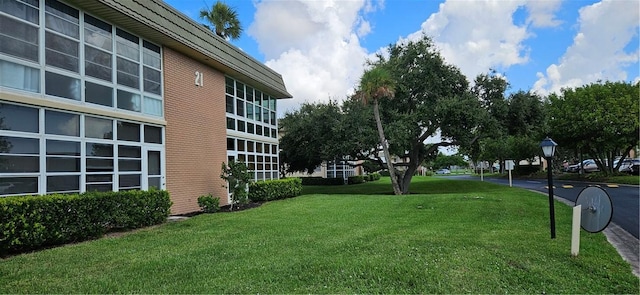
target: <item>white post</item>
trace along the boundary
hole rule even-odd
[[[508,170],[509,182],[509,186],[512,187],[512,176],[511,169]]]
[[[578,206],[573,207],[572,231],[571,244],[571,255],[575,257],[576,255],[577,257],[579,252],[580,238],[580,234],[581,212],[581,205],[576,205]]]
[[[483,170],[484,166],[483,168],[484,164],[483,166],[484,161],[481,161],[480,165],[481,173],[480,172],[481,176],[481,181],[483,181]]]

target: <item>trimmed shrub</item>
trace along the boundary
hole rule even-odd
[[[357,176],[352,176],[348,177],[348,183],[349,185],[356,184],[360,184],[365,182],[365,177],[361,175],[355,175]]]
[[[302,188],[302,182],[300,178],[287,178],[285,179],[278,179],[254,182],[249,184],[249,199],[253,201],[268,201],[287,198],[295,197],[301,194]]]
[[[0,198],[0,253],[15,253],[38,249],[50,246],[82,241],[98,237],[111,230],[120,230],[137,228],[156,224],[163,223],[169,215],[171,203],[168,191],[151,190],[152,191],[92,192],[64,195],[58,194],[43,196],[21,196]]]
[[[214,198],[211,194],[207,194],[209,195],[204,195],[199,197],[197,200],[199,206],[203,212],[208,213],[214,213],[220,210],[220,206],[219,203],[220,199],[217,197]]]
[[[534,174],[540,171],[541,171],[540,165],[515,165],[513,174],[517,175],[518,176],[522,176]]]
[[[299,178],[302,180],[302,185],[344,185],[344,179],[342,178],[332,178],[312,177],[303,177]]]

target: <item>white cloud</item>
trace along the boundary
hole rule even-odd
[[[421,26],[421,30],[407,36],[407,40],[416,40],[424,33],[432,37],[440,52],[447,62],[460,68],[469,80],[473,80],[478,74],[487,72],[491,69],[503,70],[515,65],[528,63],[529,57],[529,52],[522,42],[531,36],[526,27],[515,25],[513,21],[513,15],[519,8],[530,3],[523,1],[509,1],[489,0],[487,1],[448,1],[440,4],[439,11],[431,15]],[[535,5],[527,6],[530,12],[531,22],[539,25],[548,24],[549,20],[553,20],[553,13],[557,8],[556,1],[546,1],[547,5]]]
[[[331,99],[344,99],[348,93],[353,91],[354,86],[362,72],[364,62],[368,56],[366,49],[360,45],[359,37],[366,35],[370,30],[369,24],[364,17],[366,13],[373,11],[380,6],[380,2],[360,0],[356,1],[318,1],[291,0],[287,1],[265,1],[257,3],[254,19],[248,30],[249,35],[256,39],[260,49],[265,55],[267,65],[282,75],[288,90],[295,98],[279,101],[280,117],[284,112],[296,109],[304,101],[327,101]]]
[[[605,0],[600,2],[580,9],[578,22],[579,30],[573,40],[573,44],[568,48],[557,64],[552,64],[546,69],[546,73],[538,73],[538,80],[535,84],[533,90],[544,95],[552,92],[556,92],[565,87],[575,87],[601,80],[622,81],[638,79],[627,77],[626,67],[638,63],[639,54],[637,50],[633,52],[624,51],[638,33],[640,14],[640,3],[636,1],[617,1]]]
[[[527,20],[526,21],[535,27],[554,27],[560,25],[562,22],[556,19],[554,13],[559,9],[561,2],[559,1],[537,1],[535,0],[527,2],[526,6],[529,13]]]

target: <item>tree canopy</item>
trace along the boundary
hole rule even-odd
[[[243,30],[237,14],[236,10],[230,7],[226,4],[218,0],[212,7],[210,10],[206,9],[202,9],[199,16],[213,26],[213,29],[207,25],[205,25],[217,35],[225,39],[230,39],[234,40],[239,38]]]

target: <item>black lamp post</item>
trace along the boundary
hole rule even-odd
[[[540,143],[540,147],[542,148],[544,156],[547,161],[548,181],[549,202],[550,218],[550,223],[551,239],[555,239],[556,235],[555,230],[555,219],[553,193],[552,167],[552,159],[554,155],[557,144],[551,138],[547,137]]]

